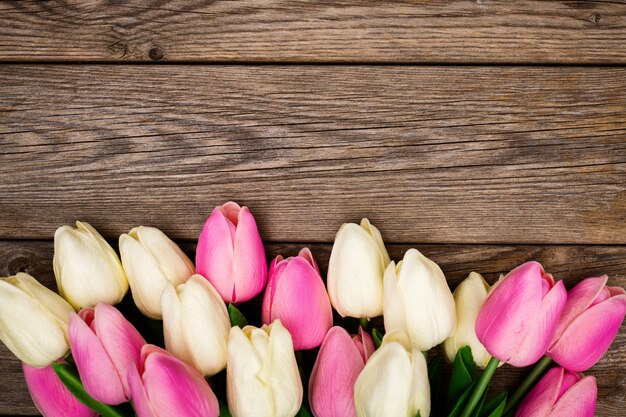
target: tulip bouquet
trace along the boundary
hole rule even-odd
[[[358,224],[344,224],[336,234],[325,283],[312,252],[305,247],[294,257],[277,257],[267,266],[264,247],[253,216],[248,209],[231,202],[213,209],[199,237],[194,264],[175,243],[157,228],[140,226],[119,237],[119,254],[92,226],[78,221],[75,228],[63,225],[55,234],[54,272],[59,293],[55,293],[26,273],[0,279],[0,339],[23,363],[24,376],[34,403],[45,417],[125,417],[287,417],[300,416],[331,417],[546,417],[593,416],[596,398],[596,379],[579,373],[591,368],[609,348],[626,314],[626,292],[621,288],[606,286],[607,276],[588,278],[567,292],[562,281],[556,281],[539,263],[531,261],[517,267],[491,286],[474,271],[451,293],[441,267],[413,248],[397,263],[390,259],[378,229],[364,219]],[[487,395],[491,378],[502,363],[517,367],[534,366],[525,381],[514,391]],[[442,360],[436,354],[438,344],[451,366],[448,384],[443,384]]]

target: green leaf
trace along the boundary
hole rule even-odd
[[[94,411],[98,413],[103,417],[129,417],[134,416],[134,414],[128,405],[116,406],[112,406],[98,402],[88,395],[83,386],[78,375],[76,368],[70,365],[58,363],[54,363],[51,365],[61,381],[72,394],[82,403]]]
[[[450,383],[446,400],[446,410],[450,411],[457,405],[457,401],[461,396],[478,378],[476,366],[469,346],[465,346],[457,352],[452,368]]]
[[[487,385],[487,389],[485,389],[479,400],[479,401],[471,415],[471,417],[479,417],[482,408],[487,395],[488,390],[488,386]]]
[[[238,326],[242,328],[248,325],[248,322],[245,317],[237,307],[236,307],[231,303],[229,303],[228,308],[229,315],[232,327],[233,326]]]
[[[376,349],[377,349],[381,346],[382,342],[383,336],[376,328],[373,328],[372,333],[373,339]]]
[[[442,380],[442,360],[440,356],[435,356],[430,362],[428,368],[429,381],[430,385],[431,399],[431,417],[436,417],[441,408],[440,400],[440,396]]]
[[[494,398],[482,407],[482,409],[480,413],[480,417],[501,417],[504,411],[506,403],[507,397],[507,391],[499,394]]]
[[[415,417],[421,417],[421,413],[418,409],[418,412]]]
[[[219,417],[232,417],[232,416],[226,404],[225,404],[221,401],[219,401]]]
[[[450,417],[455,417],[459,416],[464,409],[465,404],[472,393],[474,388],[476,384],[476,381],[470,385],[455,402],[450,411],[447,415]]]
[[[297,415],[296,413],[296,417],[312,417],[312,414],[308,411],[306,407],[302,406],[298,413]]]

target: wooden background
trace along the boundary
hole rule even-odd
[[[295,254],[302,245],[310,245],[324,271],[334,235],[341,223],[368,216],[382,231],[393,258],[398,259],[407,248],[416,247],[441,265],[452,287],[474,269],[492,281],[525,260],[536,259],[570,287],[584,277],[609,274],[611,284],[626,286],[626,1],[254,1],[140,1],[0,1],[0,276],[26,271],[53,287],[52,239],[55,228],[79,219],[90,222],[112,240],[138,224],[159,226],[192,254],[203,221],[213,206],[232,199],[252,208],[271,256]],[[607,356],[588,373],[598,376],[599,394],[596,416],[620,416],[626,408],[626,330],[625,325]],[[0,415],[38,415],[24,386],[18,361],[2,346],[0,350]],[[504,367],[496,378],[498,388],[514,387],[526,371]]]

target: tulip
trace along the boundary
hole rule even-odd
[[[163,321],[165,345],[168,351],[196,368],[202,375],[211,376],[224,369],[226,365],[227,355],[227,341],[230,328],[230,320],[225,304],[216,290],[205,278],[199,275],[193,275],[188,281],[175,288],[170,284],[165,289],[162,300]]]
[[[69,334],[72,353],[82,382],[87,393],[97,401],[108,404],[115,405],[126,402],[132,397],[126,376],[130,368],[139,362],[141,349],[145,342],[139,333],[123,316],[116,308],[106,304],[99,304],[94,308],[87,308],[80,311],[79,315],[72,314],[69,324]]]
[[[196,370],[170,354],[164,350],[152,345],[144,345],[141,351],[141,358],[139,364],[129,369],[128,378],[134,407],[138,417],[217,417],[219,413],[218,401],[210,386]]]
[[[57,294],[43,286],[33,277],[25,273],[19,273],[14,276],[0,278],[0,338],[11,352],[23,362],[35,367],[44,367],[66,355],[69,348],[67,330],[70,314],[74,312],[71,306]]]
[[[491,356],[477,338],[475,328],[476,321],[479,311],[487,297],[488,293],[490,287],[481,275],[475,272],[471,272],[467,278],[456,288],[453,294],[455,302],[457,323],[455,328],[451,335],[444,341],[443,346],[444,353],[450,362],[454,362],[458,350],[465,346],[469,346],[474,360],[480,368],[485,368],[491,359]]]
[[[32,399],[35,405],[43,417],[96,417],[97,413],[91,410],[77,399],[65,386],[61,381],[51,366],[43,368],[34,368],[24,363],[23,366],[24,377]]]
[[[548,356],[564,368],[576,372],[584,371],[592,367],[607,351],[618,331],[626,313],[626,291],[620,287],[606,287],[608,276],[604,275],[599,277],[585,279],[569,291],[567,301],[559,322],[553,342],[548,351]]]
[[[268,325],[258,328],[247,326],[242,329],[236,326],[230,329],[228,348],[227,379],[227,397],[229,409],[233,417],[292,417],[296,415],[302,402],[303,390],[290,334],[282,325],[279,319]]]
[[[373,354],[375,347],[370,335],[359,327],[359,335],[350,336],[342,327],[335,326],[328,331],[319,351],[310,379],[308,396],[312,411],[315,417],[356,417],[354,401],[354,385],[368,358]]]
[[[407,334],[413,347],[421,351],[425,351],[437,345],[447,338],[455,328],[456,323],[455,302],[444,275],[438,265],[424,256],[418,250],[410,249],[405,254],[403,260],[396,265],[392,261],[387,268],[384,279],[384,321],[386,330],[400,329]]]
[[[354,390],[356,413],[357,417],[415,417],[419,411],[421,417],[428,417],[430,412],[430,391],[426,361],[423,353],[412,347],[406,334],[399,330],[393,330],[385,335],[381,347],[373,354],[356,380]]]
[[[298,256],[285,259],[281,256],[276,257],[270,266],[268,283],[263,300],[262,313],[263,324],[269,324],[278,318],[290,332],[295,350],[311,349],[320,346],[327,332],[332,326],[332,311],[329,299],[317,265],[309,248],[303,248]]]
[[[585,376],[558,367],[550,369],[545,375],[529,393],[521,403],[514,417],[593,417],[597,398],[597,389],[595,377]]]
[[[198,242],[196,256],[196,264],[197,272],[209,280],[217,290],[224,301],[228,303],[243,302],[253,298],[261,292],[265,286],[267,278],[267,267],[264,248],[254,218],[246,206],[242,207],[233,202],[228,202],[221,206],[217,206],[213,211],[205,223]]]
[[[171,283],[176,286],[182,283],[195,273],[194,265],[184,252],[159,229],[151,227],[140,226],[133,229],[127,234],[122,234],[119,239],[119,246],[122,264],[128,278],[135,304],[144,315],[154,319],[161,319],[161,296],[167,284]]]
[[[565,305],[567,294],[562,281],[555,282],[552,275],[545,273],[543,267],[538,262],[527,262],[511,271],[493,286],[476,319],[476,334],[489,353],[497,359],[518,367],[523,367],[534,363],[545,354],[555,333],[559,318]]]
[[[364,217],[359,225],[352,223],[343,224],[337,233],[329,261],[327,282],[329,295],[331,303],[342,317],[370,318],[381,315],[383,311],[383,276],[390,259],[385,247],[379,230]]]
[[[128,282],[120,261],[116,253],[104,239],[93,227],[86,223],[77,221],[76,229],[69,226],[63,226],[56,230],[54,238],[54,247],[53,268],[60,294],[76,309],[93,306],[99,303],[117,304],[122,300],[128,289]]]

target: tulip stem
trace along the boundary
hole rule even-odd
[[[477,383],[471,395],[468,400],[463,412],[460,417],[469,417],[472,413],[486,390],[498,366],[500,361],[493,356],[484,370]]]
[[[369,318],[362,318],[358,320],[361,327],[365,330],[366,330],[369,328],[370,320]]]
[[[503,415],[507,415],[514,409],[536,382],[544,373],[547,368],[553,361],[545,355],[536,364],[531,372],[518,387],[506,402],[506,406]]]

